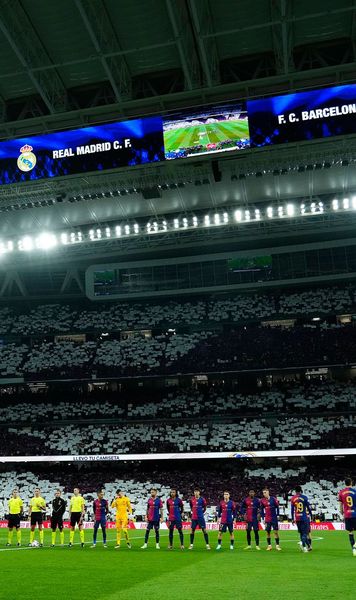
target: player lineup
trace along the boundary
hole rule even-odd
[[[216,517],[218,525],[218,532],[216,550],[221,551],[224,534],[228,534],[228,542],[230,550],[235,550],[234,522],[241,516],[246,522],[247,551],[252,549],[252,532],[256,550],[261,551],[259,522],[264,521],[266,536],[266,551],[273,550],[272,532],[276,551],[282,551],[279,536],[279,503],[266,486],[262,491],[261,499],[257,496],[254,490],[250,490],[248,496],[239,504],[231,498],[229,491],[225,491],[217,507]],[[148,549],[150,531],[154,532],[156,549],[160,550],[160,526],[166,519],[169,540],[168,549],[173,550],[174,532],[178,534],[180,550],[185,550],[183,527],[183,502],[176,489],[172,488],[165,505],[156,488],[152,488],[147,502],[145,539],[141,549]],[[92,548],[96,548],[99,528],[101,532],[103,546],[107,549],[107,518],[111,509],[115,510],[116,545],[114,549],[120,549],[123,537],[128,548],[132,548],[129,533],[129,522],[133,519],[131,501],[121,489],[117,490],[116,495],[110,504],[104,497],[104,490],[100,489],[93,503],[94,522]],[[301,486],[296,486],[290,502],[291,520],[297,527],[300,538],[299,546],[301,551],[306,553],[312,551],[311,525],[312,511],[308,498],[303,492]],[[337,494],[353,556],[356,556],[356,547],[354,535],[356,528],[356,489],[351,478],[345,478],[345,487]],[[28,517],[30,524],[30,540],[28,545],[34,547],[42,547],[44,538],[43,519],[46,512],[46,501],[41,495],[41,490],[36,488],[28,504]],[[190,499],[191,519],[188,550],[193,550],[196,530],[201,529],[207,550],[211,550],[205,515],[207,503],[199,488],[195,488],[193,495]],[[70,524],[68,548],[73,546],[76,529],[78,530],[81,547],[85,546],[85,535],[83,525],[86,507],[84,498],[76,486],[69,502],[69,512]],[[8,540],[6,546],[12,546],[14,532],[16,532],[16,546],[21,547],[21,521],[24,511],[24,503],[19,494],[18,489],[14,489],[8,503]],[[63,517],[67,507],[67,501],[62,498],[61,490],[57,488],[52,504],[51,525],[51,548],[56,545],[57,531],[59,535],[60,545],[64,547],[64,528]],[[35,540],[36,528],[38,529],[39,542]]]

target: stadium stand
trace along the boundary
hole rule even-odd
[[[62,304],[51,304],[49,305],[40,305],[33,309],[27,314],[13,314],[11,326],[11,333],[18,334],[25,336],[36,334],[43,334],[47,335],[51,333],[64,332],[70,331],[73,325],[74,314],[69,306]]]
[[[22,371],[21,364],[22,366],[25,357],[29,350],[28,346],[24,344],[17,345],[13,343],[9,343],[11,344],[3,345],[0,349],[0,373],[2,377],[13,377],[19,375]]]
[[[164,326],[199,325],[213,323],[240,323],[270,318],[297,317],[317,314],[322,315],[342,314],[356,306],[356,292],[351,286],[343,287],[330,286],[301,291],[278,294],[264,294],[234,295],[225,299],[217,297],[186,302],[182,301],[169,301],[159,304],[139,302],[130,303],[126,302],[114,303],[105,308],[101,306],[88,310],[66,304],[52,304],[40,305],[27,311],[23,309],[19,311],[10,306],[1,309],[0,313],[1,319],[0,334],[19,334],[23,336],[78,332],[84,333],[95,331],[106,332],[133,329],[153,329]]]
[[[279,314],[284,315],[297,315],[308,314],[316,312],[322,314],[340,313],[350,307],[350,299],[352,299],[349,288],[340,289],[331,287],[332,288],[319,288],[303,292],[284,294],[279,297]]]
[[[42,377],[86,377],[92,373],[105,377],[138,376],[145,374],[175,374],[180,373],[252,370],[319,365],[346,365],[356,361],[356,328],[352,324],[327,327],[300,325],[286,329],[253,325],[230,328],[219,332],[202,331],[190,334],[180,333],[169,335],[161,333],[153,337],[135,336],[120,340],[74,341],[70,339],[38,343],[31,346],[26,344],[2,346],[0,350],[0,363],[3,376],[21,374],[31,378]]]
[[[80,344],[67,340],[62,340],[58,342],[46,342],[32,348],[28,355],[28,359],[23,367],[24,371],[33,374],[37,373],[50,375],[54,372],[62,372],[65,377],[70,372],[77,371],[81,374],[91,359],[96,348],[95,342],[85,342]]]
[[[64,420],[73,422],[94,419],[138,421],[153,420],[183,420],[205,417],[207,421],[228,417],[232,420],[238,417],[249,415],[279,416],[283,414],[316,414],[348,413],[356,411],[356,383],[328,380],[301,383],[286,382],[279,383],[270,389],[262,389],[254,393],[243,393],[226,389],[221,386],[205,385],[195,388],[179,388],[167,391],[147,389],[133,393],[123,391],[111,392],[107,390],[88,392],[84,395],[70,389],[65,392],[67,401],[62,400],[63,394],[59,393],[56,401],[52,390],[46,390],[39,393],[28,390],[16,395],[3,392],[0,398],[0,423],[29,423],[39,421],[53,421]]]
[[[267,420],[242,418],[237,422],[207,422],[202,424],[162,421],[155,424],[109,424],[67,425],[63,428],[29,427],[17,428],[11,427],[1,432],[0,449],[2,454],[6,453],[6,445],[11,436],[15,442],[18,435],[20,439],[15,454],[28,454],[27,440],[22,447],[20,441],[28,437],[32,450],[38,440],[37,454],[96,454],[113,453],[117,454],[150,452],[203,451],[208,448],[212,451],[222,451],[237,448],[249,451],[267,449],[282,449],[344,447],[352,447],[354,443],[354,436],[356,425],[356,415],[332,417],[330,416],[281,418],[271,422]]]

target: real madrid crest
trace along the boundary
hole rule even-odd
[[[24,172],[31,171],[35,166],[37,160],[35,154],[31,151],[33,150],[32,146],[26,144],[19,149],[21,153],[17,160],[17,165],[20,170]]]

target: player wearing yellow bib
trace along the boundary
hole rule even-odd
[[[45,500],[41,496],[40,489],[36,488],[34,493],[34,497],[30,500],[29,505],[29,518],[31,526],[30,536],[30,540],[29,547],[33,543],[35,536],[35,531],[36,525],[38,525],[40,544],[41,548],[43,545],[43,538],[44,534],[43,529],[43,515],[46,510],[46,504]]]
[[[73,495],[70,500],[70,505],[69,510],[71,530],[70,533],[70,538],[69,547],[72,547],[74,539],[75,529],[76,525],[78,525],[79,532],[81,544],[82,549],[84,546],[84,539],[83,520],[85,512],[85,502],[83,497],[80,493],[80,490],[77,486],[73,491]]]
[[[13,537],[13,528],[17,529],[16,530],[17,538],[17,547],[21,546],[21,535],[20,522],[23,511],[23,500],[19,497],[17,488],[12,491],[12,496],[8,502],[8,541],[6,546],[11,546]]]
[[[121,532],[123,531],[124,535],[128,548],[131,548],[131,545],[128,534],[128,527],[129,515],[132,511],[131,504],[129,498],[125,496],[123,491],[117,489],[116,493],[116,497],[111,504],[111,508],[116,508],[116,523],[117,537],[115,549],[119,549],[121,544]]]

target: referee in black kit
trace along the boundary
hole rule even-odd
[[[55,546],[57,528],[59,529],[60,535],[60,543],[62,547],[64,544],[63,516],[66,509],[67,503],[61,496],[61,490],[57,489],[55,492],[55,497],[52,502],[51,528],[52,530],[52,540],[51,547]]]

